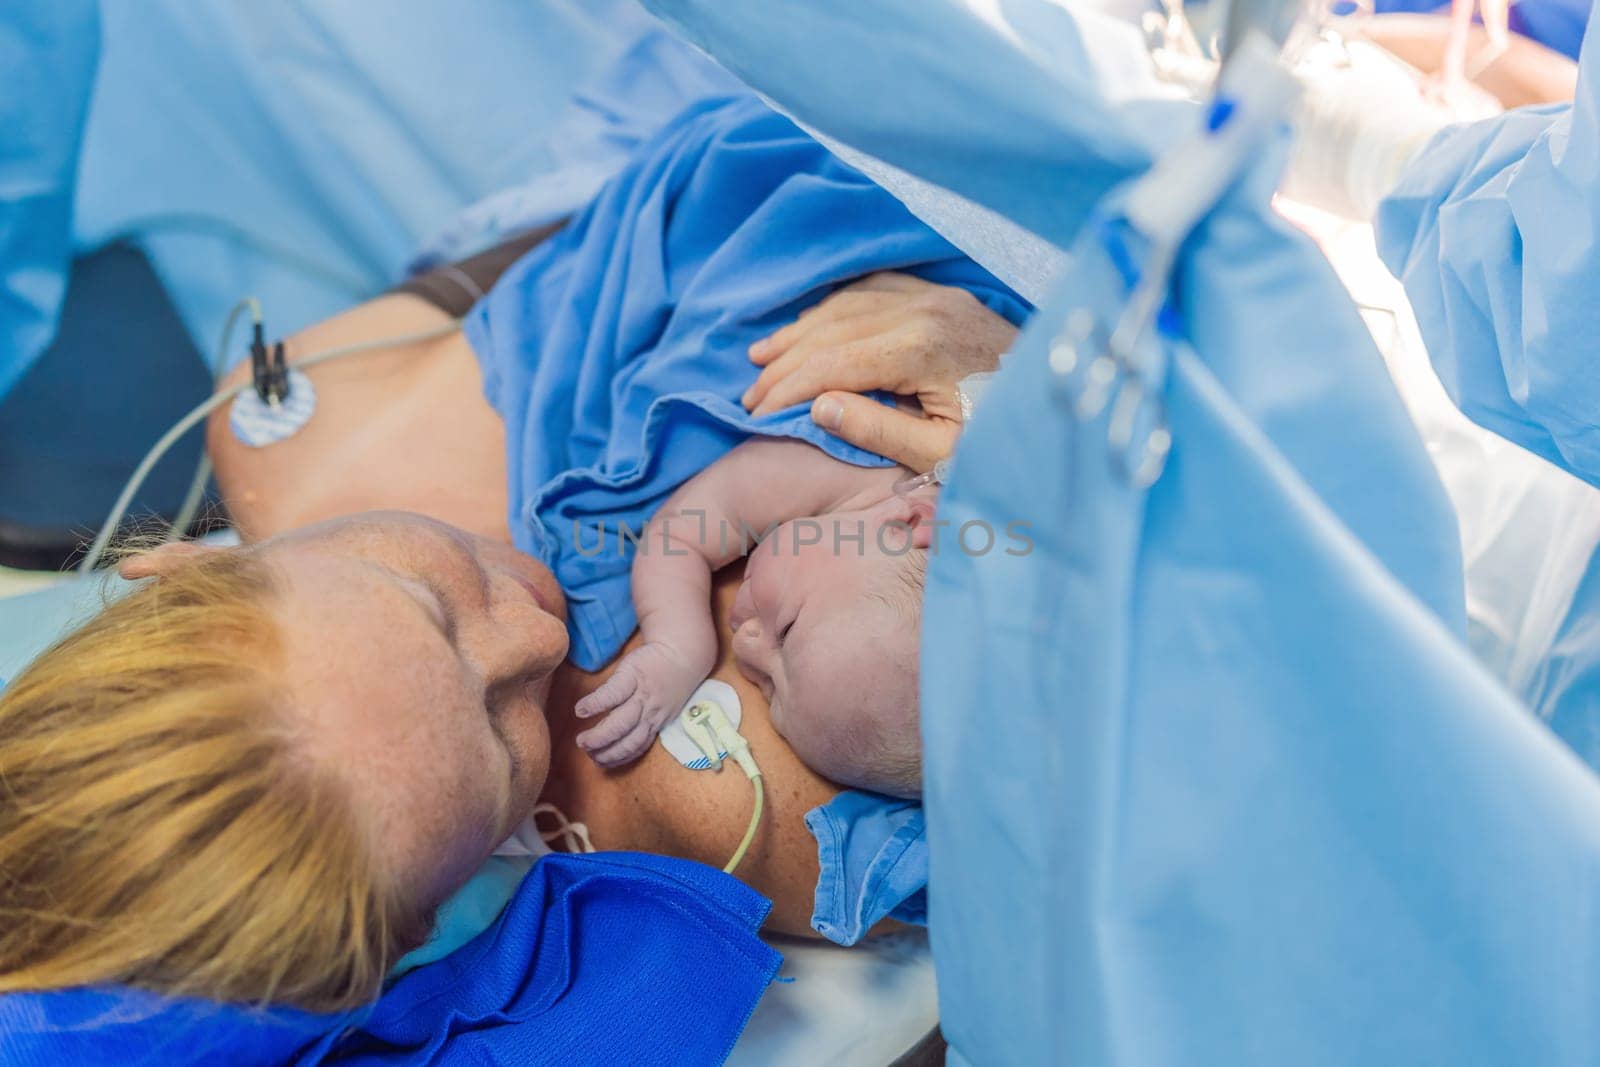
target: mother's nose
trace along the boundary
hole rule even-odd
[[[480,667],[489,680],[512,678],[538,679],[549,676],[565,659],[569,644],[568,632],[562,621],[542,611],[517,614],[514,618],[494,619],[479,634],[476,651]]]

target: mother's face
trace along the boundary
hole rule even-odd
[[[304,724],[311,757],[345,777],[368,817],[378,848],[417,890],[437,900],[458,887],[533,808],[549,771],[550,741],[544,712],[553,674],[567,654],[564,596],[548,569],[514,549],[417,515],[383,511],[321,523],[262,544],[262,555],[278,572],[283,593],[276,607],[282,627],[291,705]]]

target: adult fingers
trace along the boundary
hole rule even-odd
[[[826,391],[834,390],[856,392],[875,390],[898,392],[899,375],[894,364],[893,351],[882,336],[827,349],[795,365],[792,371],[774,375],[759,397],[753,396],[752,413],[759,416],[809,401]]]
[[[845,290],[910,293],[920,293],[933,288],[937,285],[911,275],[892,271],[880,271],[864,277],[848,285]]]
[[[881,271],[861,278],[841,288],[798,314],[797,321],[752,344],[749,350],[749,358],[758,365],[765,365],[785,352],[819,324],[904,305],[908,296],[925,296],[943,287],[906,274],[889,271]]]
[[[845,319],[864,312],[870,312],[904,304],[907,297],[894,290],[848,287],[838,290],[800,312],[796,319],[809,325],[823,321]]]
[[[895,461],[915,471],[926,472],[953,449],[959,430],[956,424],[947,420],[926,418],[904,412],[855,393],[826,392],[812,404],[811,416],[818,425],[852,444]]]
[[[809,399],[828,388],[856,390],[893,387],[904,374],[898,363],[907,343],[902,316],[892,310],[858,317],[820,329],[765,367],[740,402],[760,415]],[[788,380],[777,401],[768,398],[771,393]],[[792,381],[799,374],[808,385]]]
[[[886,291],[856,291],[847,289],[839,291],[801,312],[796,321],[753,343],[748,350],[749,359],[758,366],[766,366],[806,339],[814,337],[819,330],[837,325],[862,316],[876,314],[903,304],[906,298]]]

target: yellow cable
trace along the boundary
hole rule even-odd
[[[734,854],[723,869],[724,873],[732,874],[745,857],[754,839],[764,808],[764,784],[763,777],[759,772],[750,776],[754,791],[754,804],[750,821],[742,840]]]
[[[749,743],[732,724],[723,708],[714,699],[698,700],[683,712],[680,720],[687,735],[705,756],[709,765],[720,771],[725,759],[730,759],[737,764],[750,780],[754,791],[754,803],[749,823],[741,841],[733,855],[722,870],[731,875],[744,859],[755,838],[764,810],[764,779],[751,751]]]

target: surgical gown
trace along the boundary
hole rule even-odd
[[[1520,109],[1487,120],[1446,129],[1413,159],[1395,190],[1380,206],[1376,224],[1383,261],[1404,283],[1434,366],[1451,397],[1472,420],[1600,486],[1600,333],[1600,138],[1600,48],[1592,40],[1581,56],[1576,98],[1572,104]]]

